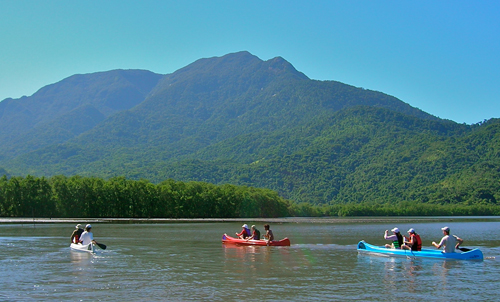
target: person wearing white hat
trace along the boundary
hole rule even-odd
[[[91,243],[91,242],[95,244],[96,242],[94,241],[93,234],[91,231],[92,226],[89,224],[88,223],[85,227],[85,231],[82,234],[79,241],[83,244],[81,245],[87,245]]]
[[[81,235],[84,231],[81,227],[81,226],[82,225],[78,224],[74,227],[76,228],[73,232],[71,236],[71,243],[78,243]]]
[[[251,236],[251,232],[247,224],[243,224],[242,227],[242,231],[240,233],[236,233],[237,237],[241,239],[246,239],[246,238]]]
[[[393,232],[393,235],[388,235],[389,230],[385,230],[384,239],[393,241],[392,242],[392,244],[386,244],[385,247],[388,248],[401,248],[401,247],[403,244],[403,237],[400,233],[399,229],[396,227],[392,229],[391,232]]]
[[[457,248],[463,243],[462,239],[455,235],[450,235],[450,228],[446,226],[440,229],[444,232],[443,233],[444,237],[441,240],[439,244],[433,241],[432,245],[438,249],[444,246],[444,253],[451,253],[455,252],[455,248]]]
[[[415,231],[412,227],[408,231],[410,237],[403,236],[406,240],[405,244],[402,247],[402,249],[406,249],[414,251],[421,251],[422,241],[420,237]]]

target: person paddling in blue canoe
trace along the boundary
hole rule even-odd
[[[405,242],[402,246],[401,248],[410,250],[415,251],[421,251],[422,241],[420,237],[415,231],[412,227],[408,231],[409,237],[404,236],[405,240]]]
[[[461,244],[464,243],[462,239],[455,235],[450,235],[450,228],[446,226],[440,229],[443,231],[444,236],[441,240],[439,244],[433,241],[432,245],[438,249],[444,246],[444,253],[454,253],[456,248],[458,249]]]
[[[385,247],[388,248],[395,248],[400,249],[403,244],[403,237],[400,233],[399,229],[396,227],[392,229],[391,232],[393,232],[393,235],[388,235],[389,230],[385,230],[384,239],[393,241],[392,242],[392,244],[385,244]]]

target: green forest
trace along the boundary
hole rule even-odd
[[[0,180],[0,217],[87,218],[253,218],[260,217],[264,218],[298,216],[411,216],[460,215],[500,215],[500,206],[489,204],[464,205],[456,204],[432,204],[403,202],[394,204],[384,204],[370,203],[323,205],[317,206],[306,203],[293,203],[280,197],[275,191],[244,186],[224,185],[217,185],[201,182],[182,182],[169,179],[156,185],[144,180],[128,180],[123,177],[118,177],[107,180],[98,178],[55,176],[50,178],[29,176],[8,178],[4,175]]]

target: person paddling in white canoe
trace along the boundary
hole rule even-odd
[[[92,226],[89,224],[87,224],[85,228],[85,230],[80,237],[79,242],[83,245],[87,245],[91,243],[98,245],[100,248],[105,249],[106,249],[106,246],[103,244],[98,243],[94,240],[93,235],[92,231],[91,233]]]
[[[71,241],[71,243],[78,243],[81,235],[84,231],[81,227],[80,223],[79,225],[78,223],[75,228],[76,228],[73,232],[70,239]]]

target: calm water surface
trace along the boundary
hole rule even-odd
[[[222,233],[233,234],[240,229],[242,223],[252,224],[252,221],[217,223],[116,224],[102,223],[93,224],[94,237],[109,248],[94,255],[69,251],[69,237],[76,223],[87,223],[79,220],[73,224],[0,224],[0,301],[184,301],[188,300],[249,301],[319,301],[352,300],[391,301],[413,299],[432,301],[498,301],[500,290],[498,278],[500,274],[500,220],[458,221],[444,218],[442,222],[388,223],[379,222],[353,223],[294,223],[270,224],[277,238],[289,237],[292,243],[291,247],[242,247],[221,245]],[[438,241],[442,236],[440,227],[449,225],[454,233],[465,239],[464,247],[480,247],[485,256],[485,261],[447,261],[424,259],[389,258],[357,254],[356,245],[360,239],[378,245],[384,244],[383,231],[396,226],[405,231],[413,226],[421,236],[425,247],[429,247],[431,241]],[[255,223],[262,232],[262,222]]]

